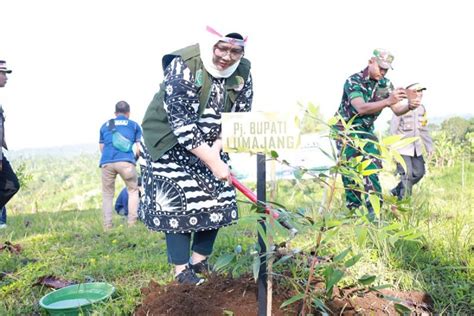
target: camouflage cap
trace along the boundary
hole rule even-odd
[[[414,83],[410,85],[405,88],[408,89],[416,91],[420,91],[427,90],[427,88],[423,85],[419,83]]]
[[[393,63],[394,58],[393,54],[387,50],[379,48],[373,51],[373,54],[376,59],[378,64],[381,68],[388,69],[393,69],[391,65],[392,61]]]
[[[6,65],[6,62],[4,60],[0,60],[0,72],[9,73],[13,72],[11,71],[13,70],[8,69]]]

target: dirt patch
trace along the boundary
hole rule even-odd
[[[14,254],[20,254],[23,248],[22,247],[20,244],[13,244],[9,241],[5,241],[5,243],[1,244],[0,245],[0,252],[6,250],[4,251],[8,251]]]
[[[228,315],[257,315],[258,306],[257,299],[257,285],[253,279],[249,277],[244,277],[236,279],[228,278],[221,276],[212,276],[204,284],[197,286],[180,285],[173,283],[165,286],[161,286],[152,281],[147,288],[142,288],[143,302],[135,312],[135,316],[178,315],[204,315],[217,316]],[[273,297],[273,315],[290,315],[279,310],[279,307],[283,301],[281,297]]]
[[[185,286],[174,283],[162,286],[152,281],[147,288],[142,288],[143,302],[135,312],[135,316],[179,315],[208,315],[212,316],[231,315],[240,316],[257,315],[258,308],[257,295],[257,285],[251,277],[243,277],[235,279],[219,276],[213,276],[204,284],[200,286]],[[333,315],[397,315],[395,304],[402,304],[418,315],[432,313],[432,301],[427,293],[415,292],[398,292],[387,290],[383,290],[377,293],[351,289],[335,290],[335,299],[325,303]],[[280,311],[279,306],[292,295],[274,283],[272,315],[278,316],[283,315],[297,315],[301,304],[292,305],[293,310]],[[390,297],[391,300],[385,299],[384,295]]]
[[[337,294],[332,301],[326,302],[327,307],[335,314],[340,315],[394,315],[408,313],[418,315],[431,315],[433,312],[433,302],[431,298],[427,293],[411,291],[409,292],[401,292],[390,290],[382,290],[378,292],[372,291],[355,291],[352,289],[341,290],[337,289],[335,291]],[[397,307],[399,310],[397,313]]]

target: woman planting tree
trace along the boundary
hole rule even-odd
[[[237,33],[229,33],[225,36],[208,26],[204,36],[200,43],[179,50],[163,57],[164,80],[147,110],[143,122],[144,143],[140,163],[145,191],[140,204],[140,213],[145,223],[151,230],[164,232],[166,237],[168,260],[175,268],[176,279],[183,284],[200,284],[205,280],[195,274],[206,272],[209,268],[207,258],[211,253],[219,228],[235,222],[238,217],[235,191],[230,182],[230,170],[228,164],[228,155],[222,152],[221,131],[221,113],[250,111],[253,95],[250,62],[243,57],[247,39]]]

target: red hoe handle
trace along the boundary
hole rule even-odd
[[[231,175],[231,181],[235,188],[236,188],[243,194],[251,201],[254,203],[262,205],[262,203],[258,201],[256,194],[248,188],[238,180],[236,179],[234,175]],[[278,219],[279,215],[278,213],[271,210],[268,206],[264,205],[265,207],[265,213],[268,214],[272,214],[272,215],[274,219]]]

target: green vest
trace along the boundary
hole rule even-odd
[[[153,161],[158,160],[162,155],[173,147],[178,143],[177,138],[174,134],[170,126],[166,112],[164,108],[164,99],[165,89],[164,82],[162,82],[159,90],[155,95],[148,108],[145,114],[142,124],[144,142],[151,156]],[[175,57],[180,56],[194,74],[195,78],[195,84],[201,88],[198,90],[200,102],[199,109],[199,116],[202,114],[209,100],[212,82],[210,76],[203,66],[200,56],[198,43],[166,55],[162,59],[162,66],[164,71]],[[242,79],[246,82],[250,73],[250,61],[244,58],[242,58],[237,69],[230,77],[225,80],[225,97],[224,112],[230,112],[239,92],[234,90],[242,84]]]

